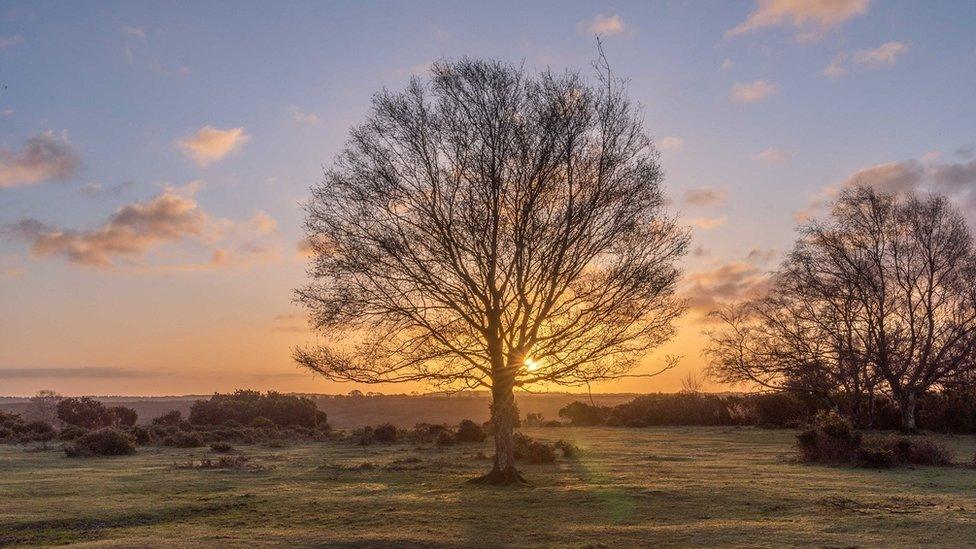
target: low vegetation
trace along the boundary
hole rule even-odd
[[[804,545],[826,547],[962,547],[976,539],[976,468],[915,466],[885,470],[798,465],[791,459],[796,432],[738,427],[655,427],[640,429],[568,426],[558,430],[525,426],[520,431],[538,443],[560,439],[580,449],[571,459],[557,453],[555,463],[537,465],[521,460],[518,467],[532,484],[532,489],[488,490],[464,482],[482,473],[491,451],[490,442],[449,445],[402,443],[361,447],[351,442],[297,442],[278,449],[259,444],[235,444],[235,454],[213,454],[209,448],[140,447],[135,455],[86,461],[67,459],[56,449],[28,453],[19,445],[0,445],[0,546],[87,544],[101,546],[219,546],[262,545],[384,547],[721,546],[758,547]],[[976,453],[976,438],[930,435],[961,458]],[[247,460],[220,461],[240,454]]]
[[[833,412],[820,412],[816,417],[811,428],[800,433],[797,437],[797,446],[800,460],[804,462],[842,464],[847,464],[871,468],[885,468],[903,464],[944,466],[952,463],[953,457],[946,446],[926,437],[916,436],[896,436],[872,434],[866,435],[855,430],[849,420]]]

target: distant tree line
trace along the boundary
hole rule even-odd
[[[663,393],[640,395],[629,402],[613,406],[599,406],[580,401],[573,402],[559,410],[559,416],[577,426],[610,426],[633,427],[668,426],[755,426],[771,428],[794,428],[807,426],[820,411],[834,411],[828,402],[808,393],[783,391],[753,394]],[[917,409],[919,427],[936,432],[976,434],[976,390],[969,387],[954,387],[949,389],[925,392],[918,398]],[[873,428],[884,430],[900,430],[902,418],[898,403],[888,395],[875,394]]]

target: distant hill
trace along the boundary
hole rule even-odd
[[[387,422],[408,428],[419,422],[454,424],[465,418],[483,422],[488,419],[490,396],[487,391],[453,394],[391,395],[351,396],[341,395],[301,394],[314,400],[319,408],[327,413],[331,425],[336,428],[347,429]],[[136,410],[140,423],[147,423],[153,418],[175,409],[187,415],[194,400],[208,399],[210,395],[185,395],[186,396],[138,397],[114,396],[94,397],[108,404],[128,406]],[[587,394],[571,393],[516,393],[517,402],[522,418],[531,413],[542,414],[544,419],[558,419],[558,409],[574,401],[589,401],[591,397]],[[594,404],[611,406],[631,400],[636,394],[592,394]],[[0,397],[0,411],[21,413],[27,405],[27,398]]]

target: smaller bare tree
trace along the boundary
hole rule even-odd
[[[58,403],[62,400],[62,396],[58,393],[52,390],[40,390],[35,395],[30,398],[25,411],[25,417],[31,421],[41,421],[53,425],[59,425],[60,421],[58,418],[57,409]]]

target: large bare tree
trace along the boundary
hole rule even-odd
[[[522,480],[514,464],[513,430],[517,420],[513,389],[544,384],[578,385],[625,376],[649,351],[673,336],[672,322],[684,311],[683,303],[675,297],[679,260],[688,246],[688,233],[665,213],[657,155],[623,86],[605,64],[597,64],[599,79],[592,85],[576,72],[528,74],[522,69],[495,61],[466,60],[435,63],[430,80],[413,79],[405,91],[377,93],[366,122],[351,131],[351,139],[308,201],[306,229],[315,256],[310,268],[311,283],[296,292],[326,344],[295,351],[298,363],[331,379],[368,383],[421,382],[447,389],[488,388],[492,391],[491,418],[496,452],[493,470],[481,480],[502,485]]]

